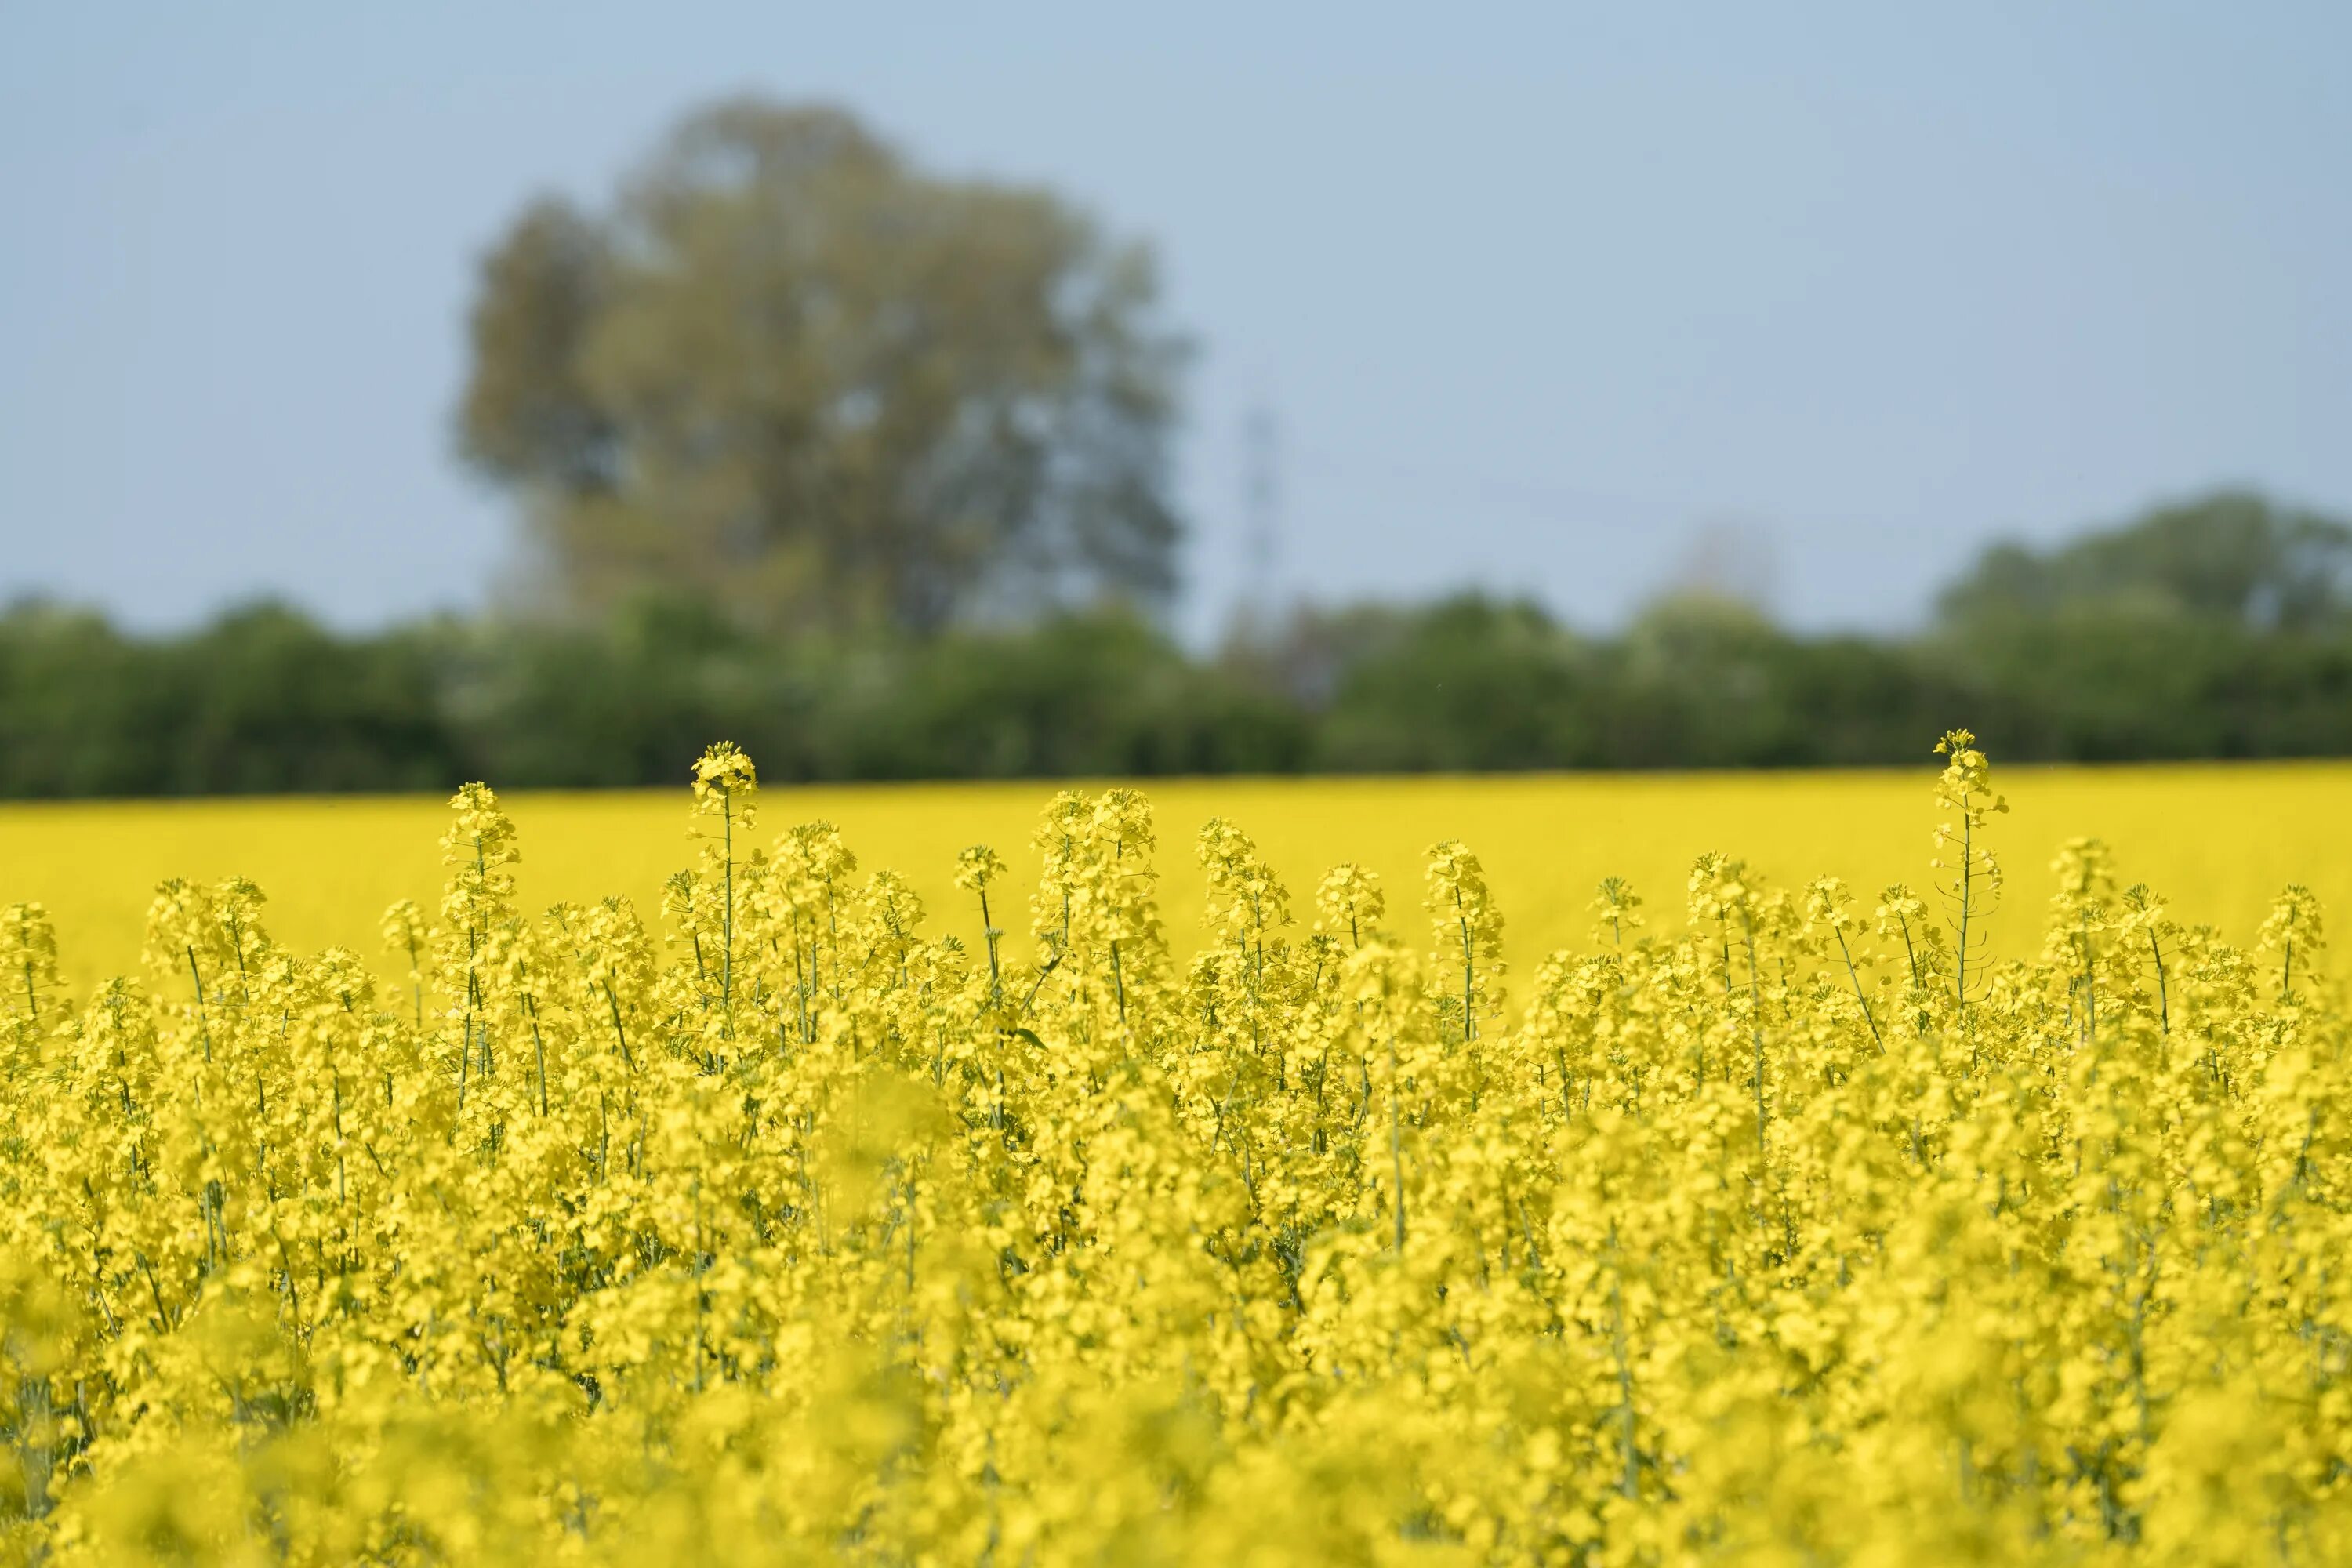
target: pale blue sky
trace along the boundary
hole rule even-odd
[[[932,164],[1059,184],[1162,250],[1173,312],[1202,342],[1182,458],[1195,629],[1215,622],[1235,590],[1242,415],[1263,397],[1283,429],[1281,593],[1408,594],[1472,582],[1535,592],[1588,626],[1621,618],[1711,534],[1743,539],[1780,611],[1808,626],[1900,624],[1979,542],[2000,531],[2047,537],[2164,495],[2229,480],[2352,511],[2352,7],[2337,5],[1361,6],[344,5],[40,6],[0,0],[0,599],[34,589],[102,603],[137,626],[181,625],[236,599],[274,591],[350,626],[480,599],[509,547],[508,510],[455,467],[447,439],[474,260],[520,201],[549,187],[593,200],[689,104],[736,89],[844,101]]]

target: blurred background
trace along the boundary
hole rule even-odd
[[[1937,15],[1864,5],[1385,8],[438,5],[0,8],[0,788],[11,797],[672,783],[712,736],[740,740],[774,779],[1917,763],[1936,732],[1968,722],[2006,760],[2352,754],[2352,96],[2335,89],[2352,22],[2343,6],[1996,5]]]

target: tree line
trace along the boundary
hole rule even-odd
[[[245,607],[184,636],[134,637],[88,610],[27,602],[0,615],[0,795],[19,797],[442,789],[478,776],[521,788],[666,784],[711,735],[738,739],[777,781],[1335,772],[1801,766],[1916,763],[1918,738],[1963,719],[2020,762],[2352,755],[2352,528],[2244,493],[2171,506],[2051,551],[1997,545],[1944,594],[1933,624],[1912,637],[1799,636],[1738,602],[1696,595],[1666,598],[1611,636],[1580,634],[1533,603],[1467,595],[1428,605],[1304,609],[1207,653],[1189,653],[1144,613],[1114,605],[1065,610],[1020,626],[786,632],[754,626],[695,595],[642,596],[593,619],[440,619],[363,636],[338,636],[283,605]]]

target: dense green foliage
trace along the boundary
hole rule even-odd
[[[1654,614],[1620,639],[1580,638],[1531,606],[1465,599],[1387,614],[1328,676],[1285,663],[1287,643],[1195,660],[1141,622],[1113,615],[1062,618],[1026,631],[866,644],[773,644],[680,614],[637,613],[598,633],[448,623],[340,639],[284,608],[247,609],[184,638],[134,640],[93,616],[26,607],[0,618],[0,793],[14,797],[438,788],[485,774],[535,787],[667,783],[681,736],[723,731],[757,739],[772,779],[791,780],[1877,763],[1904,761],[1924,717],[1977,711],[2021,760],[2300,756],[2352,753],[2352,637],[2068,619],[2023,629],[2013,643],[1799,638],[1743,616],[1686,604]]]

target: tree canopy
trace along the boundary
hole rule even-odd
[[[551,584],[566,601],[593,610],[651,585],[705,595],[736,619],[777,629],[887,627],[929,634],[955,622],[1103,596],[1149,602],[1172,592],[1176,538],[1165,448],[1185,345],[1160,319],[1153,258],[1049,191],[925,174],[843,111],[740,100],[688,117],[603,212],[548,197],[524,210],[485,258],[471,320],[472,367],[459,415],[460,447],[471,464],[520,494]]]
[[[2045,551],[2009,542],[1985,550],[1971,570],[1943,591],[1938,606],[1948,624],[2076,612],[2230,622],[2253,629],[2302,630],[2334,624],[2352,615],[2352,529],[2339,520],[2284,506],[2247,490],[2222,490],[2149,510],[2123,525],[2091,531]]]

